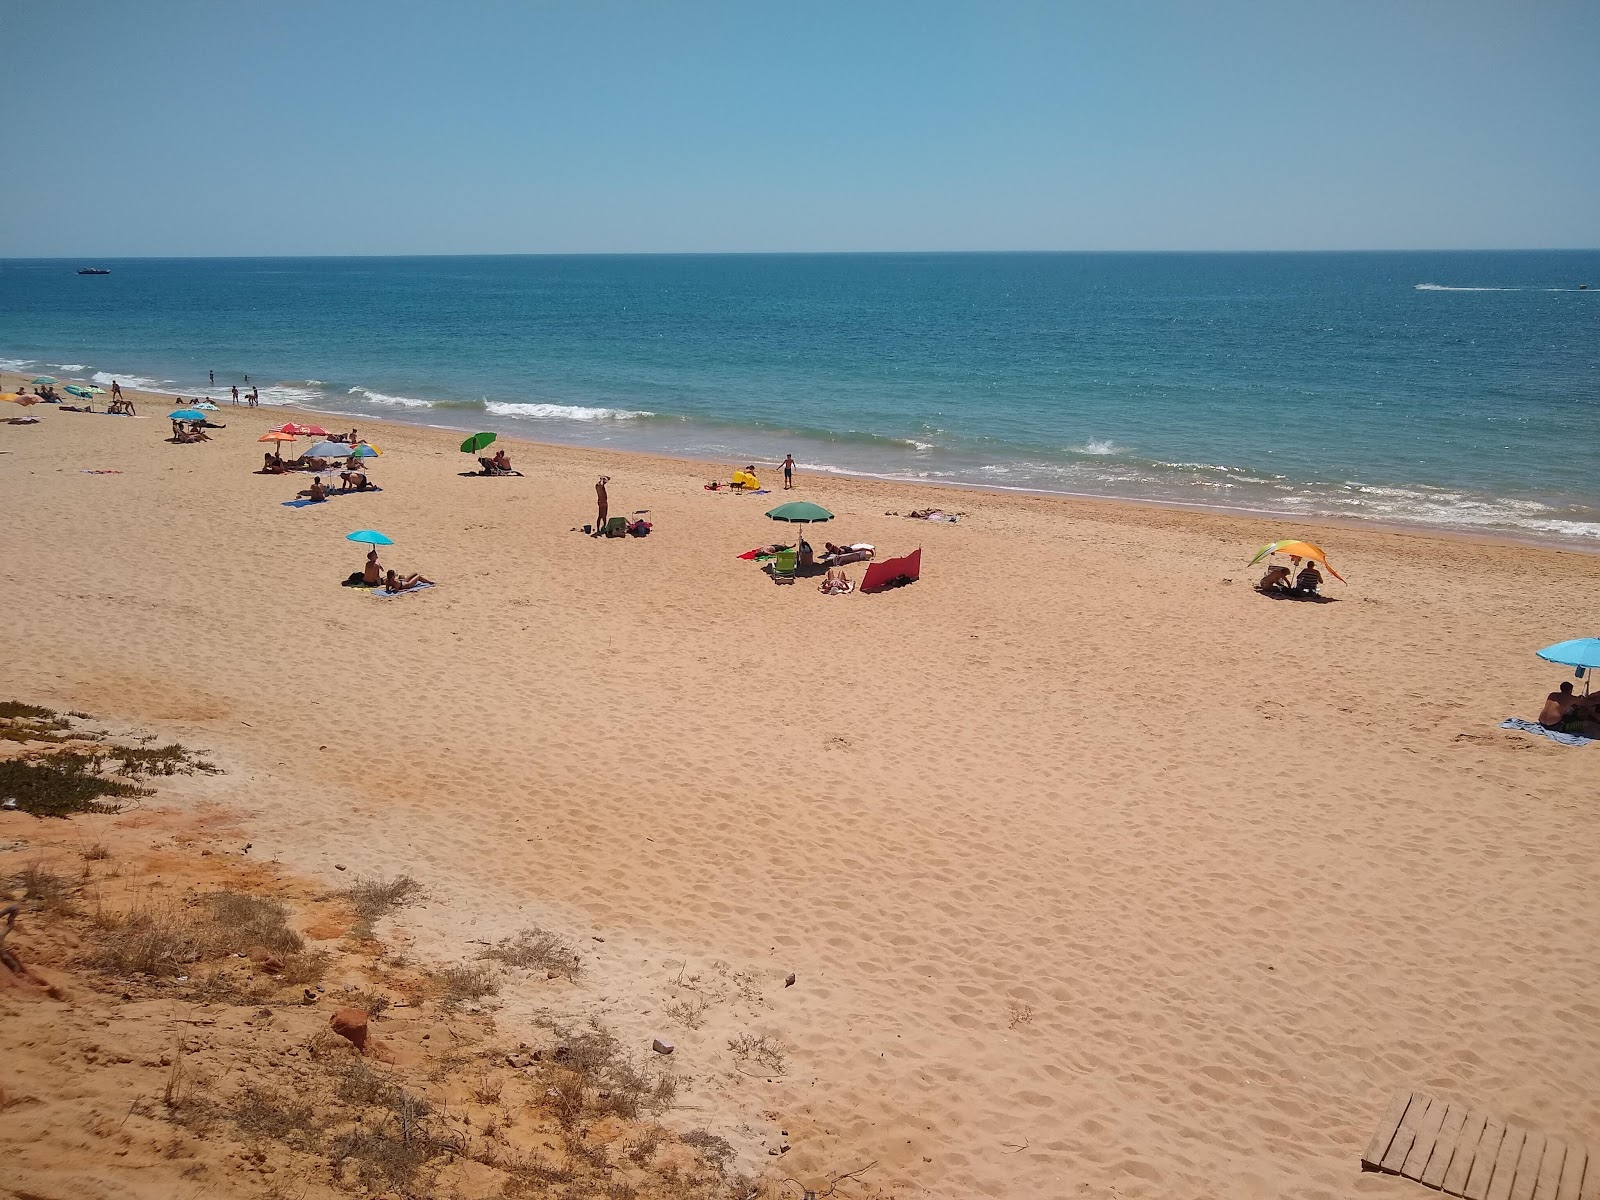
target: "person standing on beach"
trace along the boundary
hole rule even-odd
[[[792,454],[786,454],[782,467],[785,491],[793,488],[793,471],[795,464]]]
[[[237,385],[232,385],[231,389],[232,397],[232,402],[236,405],[239,401],[239,393]]]
[[[112,385],[111,393],[114,400],[121,400],[123,397],[119,382],[114,379]]]
[[[608,498],[607,485],[609,481],[609,476],[601,475],[595,487],[597,499],[597,517],[592,536],[600,536],[606,523],[608,514]]]

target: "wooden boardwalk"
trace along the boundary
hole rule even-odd
[[[1420,1092],[1397,1091],[1362,1158],[1362,1170],[1392,1173],[1466,1200],[1600,1200],[1600,1163],[1583,1148],[1519,1127],[1460,1104],[1445,1101]]]

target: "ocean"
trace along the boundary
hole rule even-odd
[[[738,465],[795,456],[803,470],[1173,502],[1282,513],[1287,536],[1297,515],[1325,515],[1588,543],[1600,542],[1600,251],[1435,253],[725,255],[248,259],[0,260],[0,367],[221,399],[247,376],[266,401],[349,418],[380,417],[462,431],[489,429],[552,442],[670,453]],[[78,276],[83,265],[110,267],[108,276]]]

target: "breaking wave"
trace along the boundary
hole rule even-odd
[[[565,405],[546,403],[523,403],[488,401],[483,404],[486,411],[495,415],[516,418],[543,419],[562,419],[582,421],[623,420],[653,417],[655,413],[648,411]]]

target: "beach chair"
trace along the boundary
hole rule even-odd
[[[876,592],[914,582],[920,577],[920,559],[921,548],[909,555],[873,563],[868,567],[858,590],[864,593]]]
[[[793,549],[780,551],[770,564],[770,571],[775,582],[791,584],[795,582],[797,566],[797,550]]]

